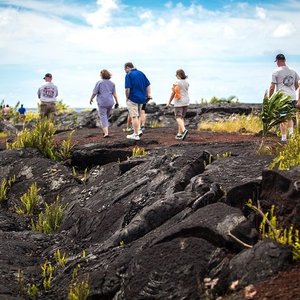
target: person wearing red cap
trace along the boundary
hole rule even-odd
[[[300,78],[296,71],[290,68],[286,64],[286,57],[282,54],[278,54],[275,59],[278,68],[273,72],[272,77],[272,81],[269,88],[268,96],[271,97],[276,90],[280,90],[286,95],[290,96],[292,101],[296,100],[296,91],[298,88],[298,82]],[[287,141],[287,136],[289,133],[290,137],[293,133],[293,128],[294,124],[292,119],[288,119],[287,121],[280,124],[281,138],[283,142]]]
[[[48,73],[44,76],[45,83],[39,88],[37,93],[40,100],[41,101],[40,106],[40,116],[41,118],[46,117],[46,118],[53,117],[54,114],[56,110],[56,98],[58,95],[58,90],[57,86],[52,83],[52,74]]]

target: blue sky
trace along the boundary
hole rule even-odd
[[[121,104],[125,106],[123,64],[128,61],[132,61],[136,67],[144,72],[151,82],[153,98],[156,103],[166,103],[169,97],[176,70],[182,67],[189,76],[191,102],[195,103],[200,102],[202,98],[237,96],[241,102],[257,103],[262,101],[262,97],[271,80],[271,74],[275,68],[274,58],[277,53],[284,53],[287,58],[287,64],[300,72],[300,1],[295,0],[277,1],[225,1],[221,0],[209,1],[196,0],[192,1],[176,1],[76,0],[0,0],[0,100],[5,98],[5,103],[13,105],[19,100],[27,107],[36,107],[38,102],[36,91],[42,83],[44,74],[50,71],[53,75],[53,81],[59,88],[59,98],[72,107],[89,107],[89,99],[94,86],[99,79],[99,71],[104,68],[112,72],[112,79],[115,83]]]

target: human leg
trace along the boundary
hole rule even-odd
[[[287,133],[288,129],[287,131],[288,126],[286,121],[284,122],[283,122],[280,124],[281,138],[282,141],[286,141],[287,139]]]
[[[143,104],[141,109],[140,116],[140,126],[142,130],[145,126],[146,120],[146,104],[147,103]]]
[[[98,106],[98,112],[100,120],[100,125],[102,129],[103,133],[104,136],[108,136],[108,123],[109,109],[108,107]]]
[[[127,138],[132,139],[139,139],[139,130],[140,122],[139,117],[141,105],[133,102],[131,100],[127,100],[127,106],[133,127],[134,131],[132,135],[127,135]]]
[[[296,128],[298,132],[300,129],[300,112],[297,112],[296,115]]]
[[[288,133],[291,137],[292,136],[294,131],[294,123],[292,119],[288,119],[287,121],[287,125]]]
[[[175,116],[177,124],[178,129],[178,133],[177,134],[176,139],[184,139],[188,131],[185,127],[185,122],[184,118],[186,114],[187,110],[187,106],[183,106],[185,107],[175,107]]]

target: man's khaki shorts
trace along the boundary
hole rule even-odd
[[[56,106],[55,102],[41,102],[40,107],[40,116],[43,117],[51,117],[52,114],[53,116],[56,110]]]
[[[138,117],[140,116],[140,112],[141,110],[142,104],[139,104],[132,101],[128,99],[126,103],[129,113],[130,117]]]
[[[175,112],[175,117],[179,117],[184,118],[186,115],[186,111],[187,113],[188,106],[183,106],[181,107],[175,107],[174,110],[175,108],[174,114]]]

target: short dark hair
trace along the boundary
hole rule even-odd
[[[127,62],[126,64],[125,62],[124,68],[130,67],[128,68],[134,68],[134,66],[132,62]]]
[[[101,77],[104,79],[110,79],[111,78],[111,74],[108,70],[104,69],[100,71]]]
[[[180,77],[182,79],[186,79],[188,77],[185,73],[184,70],[180,69],[179,68],[176,72],[176,75]]]

